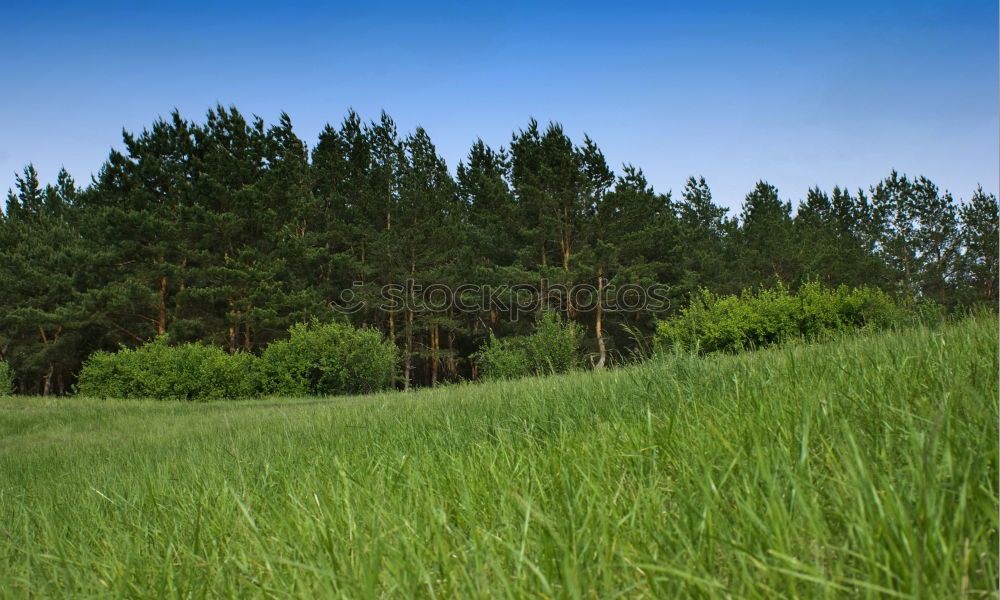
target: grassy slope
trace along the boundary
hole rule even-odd
[[[997,589],[998,507],[997,320],[982,316],[935,332],[921,330],[709,359],[679,358],[616,371],[358,398],[199,404],[21,399],[0,400],[0,595],[219,596],[556,596],[913,597],[942,598]]]

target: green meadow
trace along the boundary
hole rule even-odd
[[[620,369],[367,396],[194,403],[14,397],[0,399],[0,597],[313,598],[616,598],[942,598],[998,596],[998,325],[995,317],[982,315],[935,328],[916,328],[709,358],[675,355]]]

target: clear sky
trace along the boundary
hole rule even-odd
[[[978,184],[995,193],[998,187],[997,4],[996,0],[813,2],[490,2],[220,3],[206,2],[29,2],[3,1],[0,52],[0,188],[12,186],[15,172],[32,161],[47,182],[63,164],[79,182],[87,182],[119,140],[122,128],[136,132],[176,107],[187,118],[201,121],[207,108],[219,102],[274,122],[282,109],[290,114],[300,136],[312,145],[325,122],[338,123],[351,106],[369,120],[385,108],[404,131],[424,125],[452,170],[478,136],[493,146],[503,145],[531,118],[560,121],[577,142],[588,132],[616,167],[625,161],[642,168],[658,191],[680,191],[688,175],[705,175],[719,203],[736,208],[758,178],[778,186],[784,198],[799,200],[810,186],[868,187],[893,169],[926,176],[965,199]]]

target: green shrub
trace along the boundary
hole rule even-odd
[[[13,394],[14,390],[14,372],[6,361],[0,361],[0,397]]]
[[[531,363],[526,349],[523,344],[523,337],[516,337],[501,339],[491,335],[489,341],[478,350],[475,356],[480,376],[487,379],[517,378],[532,375]]]
[[[884,329],[904,322],[910,314],[901,307],[890,296],[877,288],[863,287],[850,290],[844,298],[840,311],[846,328],[853,328]]]
[[[329,395],[373,392],[389,388],[394,384],[399,352],[392,343],[384,340],[378,330],[358,329],[343,323],[297,324],[290,329],[290,339],[270,343],[260,358],[260,381],[264,392],[279,395]]]
[[[90,356],[84,364],[77,383],[77,390],[81,395],[98,397],[196,400],[233,399],[257,396],[258,388],[255,368],[257,360],[253,355],[241,353],[230,355],[221,349],[203,344],[169,345],[168,336],[160,336],[153,342],[135,349],[123,348],[114,353],[98,352]]]
[[[947,319],[947,311],[945,306],[930,299],[923,299],[913,304],[910,308],[910,320],[913,324],[917,324],[931,326],[939,325]]]
[[[577,351],[579,334],[576,324],[572,322],[563,322],[555,313],[545,312],[536,325],[535,332],[526,336],[515,336],[501,339],[491,336],[487,343],[475,354],[481,377],[488,379],[514,378],[537,374],[549,374],[566,372],[580,365]]]
[[[555,312],[544,312],[536,326],[536,331],[525,339],[525,343],[532,368],[536,374],[543,374],[560,373],[568,371],[579,366],[579,358],[577,350],[580,332],[576,323],[569,321],[564,322]]]
[[[876,288],[865,287],[850,289],[845,286],[832,289],[810,281],[793,294],[783,287],[744,292],[739,295],[720,296],[703,289],[680,314],[658,323],[653,345],[658,351],[673,350],[703,352],[733,352],[783,343],[798,339],[816,340],[843,331],[865,328],[882,329],[902,322],[908,313],[899,307],[887,294]]]

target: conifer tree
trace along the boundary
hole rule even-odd
[[[688,177],[678,205],[679,241],[681,249],[681,270],[676,298],[681,301],[702,287],[720,291],[737,291],[728,287],[734,268],[729,264],[726,250],[727,234],[731,228],[726,216],[728,209],[714,204],[710,188],[704,177]]]
[[[157,120],[150,129],[137,136],[123,131],[126,154],[113,150],[98,174],[92,192],[86,195],[87,228],[94,255],[104,280],[93,293],[92,303],[119,335],[119,341],[130,344],[143,343],[171,329],[186,257],[191,245],[180,236],[185,231],[186,207],[191,190],[190,166],[194,148],[194,127],[174,112],[169,120]]]
[[[740,221],[741,259],[746,277],[743,281],[743,286],[755,286],[765,282],[779,281],[787,284],[796,280],[798,270],[795,258],[791,211],[791,203],[780,201],[777,188],[763,181],[759,181],[753,190],[747,195],[743,204]]]
[[[372,277],[367,268],[371,246],[379,227],[369,218],[368,204],[371,193],[371,151],[360,116],[352,109],[342,122],[339,129],[325,126],[312,153],[313,196],[321,213],[318,218],[324,221],[323,229],[325,241],[322,245],[319,270],[321,293],[328,300],[336,300],[344,289],[354,291],[354,283],[363,284]],[[368,311],[350,316],[357,325],[383,325]]]
[[[446,340],[458,324],[442,305],[439,310],[418,293],[418,288],[425,291],[435,285],[456,287],[457,280],[453,279],[463,254],[464,240],[463,215],[454,183],[444,161],[438,154],[427,132],[420,127],[404,141],[405,157],[401,179],[399,220],[396,235],[408,266],[406,285],[410,306],[405,315],[404,387],[409,387],[414,379],[414,359],[422,359],[426,368],[426,381],[435,386],[440,378],[442,367],[452,356],[453,350],[442,346],[442,333]]]
[[[585,136],[583,146],[577,151],[583,175],[583,210],[580,218],[581,224],[577,227],[584,247],[579,253],[582,273],[573,279],[594,285],[593,312],[593,324],[594,337],[597,347],[597,359],[594,364],[595,368],[604,368],[608,358],[608,347],[605,334],[605,298],[608,279],[617,268],[619,259],[616,244],[621,242],[620,231],[615,231],[618,219],[621,215],[606,201],[615,179],[602,152],[589,136]]]
[[[998,228],[998,204],[996,196],[986,193],[978,186],[969,203],[961,206],[960,212],[961,224],[961,235],[964,251],[962,258],[963,273],[965,278],[973,287],[977,297],[996,304],[998,293],[998,267],[1000,232]]]
[[[893,276],[896,290],[906,298],[925,297],[946,304],[949,291],[955,284],[955,268],[960,245],[957,210],[950,193],[941,194],[936,186],[922,176],[913,181],[893,170],[889,177],[871,188],[873,220],[878,232],[877,250]]]
[[[5,214],[0,215],[0,343],[4,357],[16,372],[22,392],[46,395],[66,392],[88,346],[81,336],[91,320],[83,296],[88,266],[88,254],[83,247],[79,232],[72,220],[77,194],[75,183],[65,170],[60,171],[57,185],[42,189],[35,168],[29,164],[15,180],[16,191],[9,191]]]
[[[531,276],[521,259],[533,256],[523,252],[532,242],[525,230],[526,216],[511,187],[511,158],[504,149],[493,150],[480,140],[476,140],[466,159],[457,166],[457,193],[463,210],[468,248],[460,283],[479,287],[479,294],[470,290],[466,295],[459,288],[459,294],[469,306],[479,305],[481,312],[461,312],[455,315],[461,319],[464,335],[471,348],[476,348],[493,335],[500,337],[517,330],[517,324],[502,320],[503,310],[511,299],[505,295],[498,300],[492,292],[505,290],[509,286],[530,280]]]
[[[423,291],[434,286],[538,284],[593,286],[595,298],[553,295],[551,305],[586,330],[585,344],[595,368],[614,363],[632,337],[650,334],[656,317],[650,310],[615,311],[606,292],[630,284],[668,286],[669,310],[678,310],[699,287],[726,294],[776,281],[793,287],[816,277],[828,285],[875,285],[906,300],[932,300],[949,308],[997,298],[997,200],[980,188],[963,206],[925,177],[909,178],[896,172],[864,191],[810,189],[793,218],[791,202],[780,200],[777,189],[761,180],[746,197],[739,219],[728,219],[703,178],[689,178],[677,202],[652,188],[640,169],[626,164],[616,177],[596,143],[587,136],[577,146],[555,122],[542,129],[534,119],[513,136],[509,151],[476,141],[452,177],[426,130],[401,135],[387,113],[368,123],[351,110],[338,127],[325,126],[311,154],[285,113],[271,126],[232,107],[216,106],[197,124],[175,112],[136,134],[123,132],[123,148],[112,151],[91,183],[80,189],[63,169],[52,185],[44,185],[32,164],[18,174],[0,219],[0,357],[15,368],[19,389],[24,393],[68,394],[81,363],[92,351],[144,344],[165,333],[171,342],[202,341],[228,350],[256,352],[286,335],[291,323],[346,318],[357,326],[377,328],[402,350],[405,388],[476,376],[472,355],[485,340],[528,333],[531,320],[510,318],[502,308],[513,299],[480,294],[492,302],[467,313],[447,304],[422,305]],[[363,309],[338,318],[328,303],[354,291]],[[386,307],[383,286],[406,304]]]

